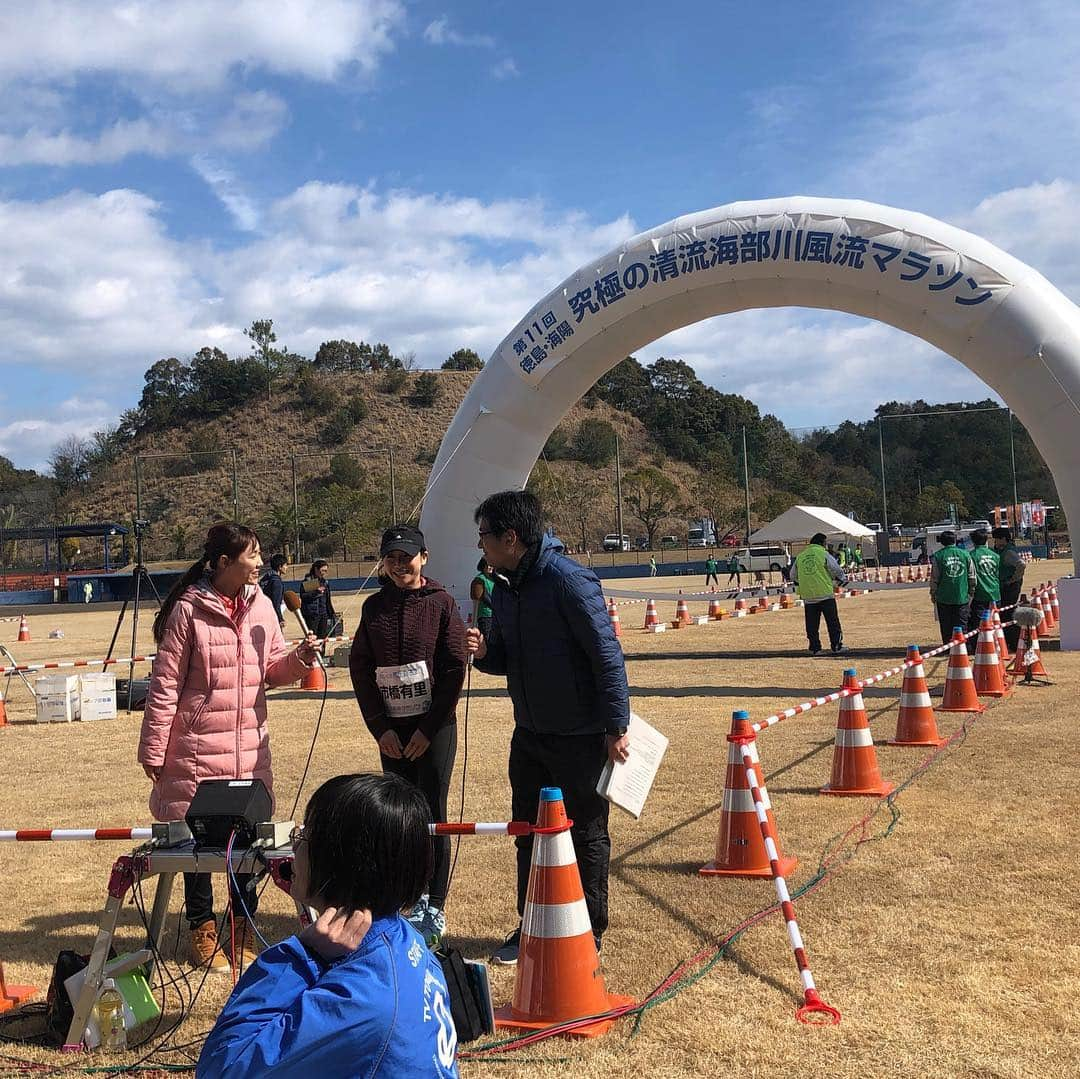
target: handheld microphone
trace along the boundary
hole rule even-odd
[[[309,635],[310,631],[303,616],[301,609],[301,597],[294,591],[290,590],[286,590],[283,597],[285,605],[290,611],[294,613],[305,638]],[[315,664],[320,667],[324,667],[321,656],[315,656]]]
[[[478,629],[478,618],[480,605],[484,598],[486,590],[484,584],[481,580],[474,578],[470,587],[470,596],[473,604],[471,626]],[[473,664],[474,657],[471,653],[468,660],[469,666]]]

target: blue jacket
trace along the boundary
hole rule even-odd
[[[264,951],[239,981],[203,1048],[196,1071],[197,1079],[274,1076],[331,1079],[426,1079],[459,1076],[455,1061],[457,1042],[445,980],[439,964],[414,929],[398,914],[375,920],[357,951],[331,964],[315,959],[294,936]]]
[[[493,619],[485,657],[475,665],[489,674],[506,674],[516,725],[541,734],[570,735],[625,732],[629,722],[628,687],[622,650],[613,632],[598,579],[591,571],[563,555],[563,544],[553,537],[545,536],[537,559],[515,591],[498,575],[491,599]]]
[[[285,585],[280,573],[270,569],[260,578],[259,583],[261,589],[270,600],[275,612],[280,620],[284,620],[283,611]]]

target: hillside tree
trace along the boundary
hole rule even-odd
[[[652,466],[643,466],[627,474],[623,480],[623,495],[625,501],[646,530],[649,546],[654,547],[655,535],[662,521],[684,510],[679,500],[679,488],[662,470]]]

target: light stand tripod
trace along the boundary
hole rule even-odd
[[[128,714],[132,711],[134,688],[134,671],[142,587],[144,582],[154,596],[160,609],[162,601],[156,587],[143,562],[143,535],[150,522],[135,519],[134,523],[135,543],[135,563],[132,570],[132,582],[131,595],[124,597],[105,661],[110,661],[129,603],[133,598],[133,609],[131,643],[126,708]]]

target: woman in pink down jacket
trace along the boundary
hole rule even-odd
[[[315,659],[318,643],[312,635],[291,652],[280,630],[279,615],[257,585],[262,562],[258,537],[249,527],[221,522],[209,529],[203,555],[169,593],[153,624],[157,646],[137,756],[153,786],[148,805],[159,821],[182,820],[200,781],[213,778],[258,778],[273,792],[265,688],[297,681]],[[229,973],[230,961],[219,948],[210,874],[184,873],[186,913],[191,933],[193,963],[217,973]],[[232,895],[235,918],[233,962],[243,966],[254,957],[242,943],[249,930],[244,914],[253,914],[258,899],[251,876],[239,875]]]

